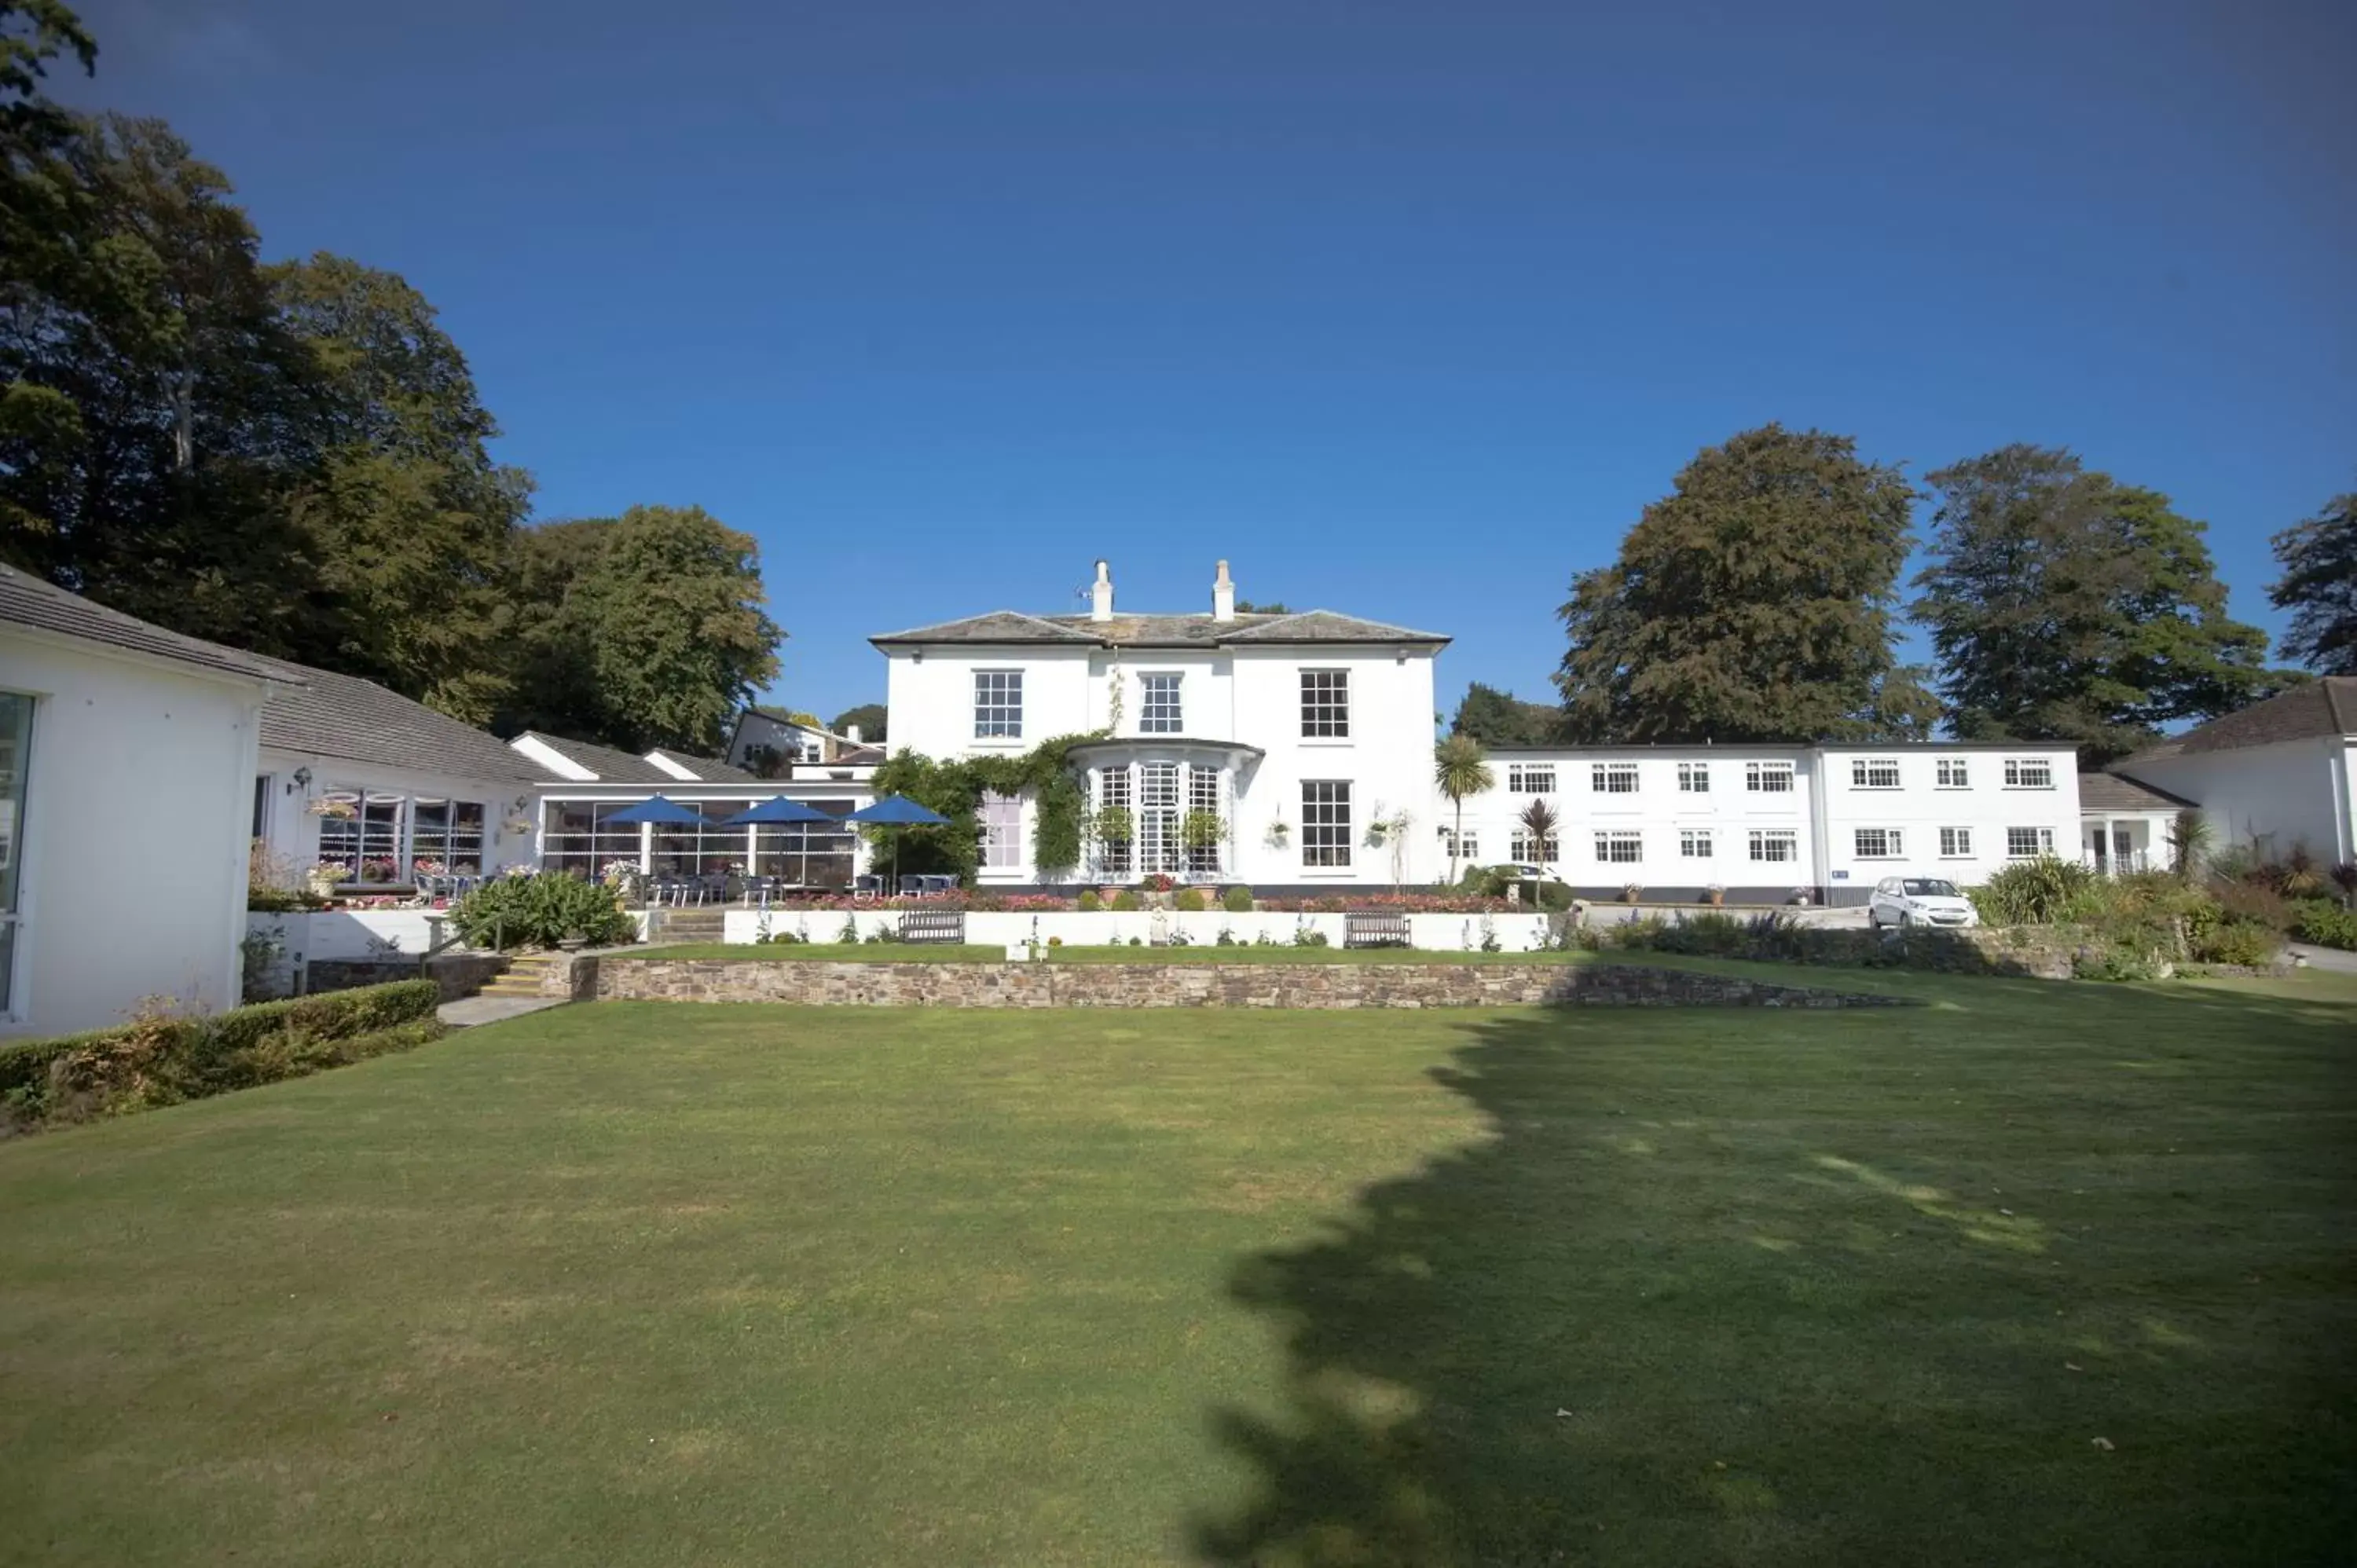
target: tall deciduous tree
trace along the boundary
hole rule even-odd
[[[1703,451],[1677,476],[1673,494],[1646,507],[1613,565],[1581,574],[1561,612],[1570,644],[1555,681],[1565,695],[1567,737],[1579,742],[1804,742],[1921,736],[1937,710],[1915,670],[1899,665],[1893,648],[1894,590],[1909,548],[1910,487],[1897,468],[1861,462],[1849,437],[1769,424]]]
[[[307,350],[310,398],[306,413],[315,452],[286,503],[316,572],[320,607],[301,630],[304,651],[311,660],[371,678],[471,723],[487,720],[504,693],[503,645],[512,627],[506,579],[513,533],[526,514],[531,480],[522,470],[496,464],[487,447],[498,428],[479,400],[467,363],[422,295],[395,275],[326,253],[273,269],[272,281],[283,320]]]
[[[2269,590],[2274,606],[2292,612],[2292,623],[2282,642],[2283,656],[2298,660],[2325,675],[2357,675],[2357,491],[2334,497],[2317,516],[2274,536],[2274,553],[2285,574]]]
[[[1931,474],[1940,501],[1914,615],[1929,628],[1939,656],[1947,721],[1964,737],[2077,741],[2098,763],[2133,749],[2171,721],[2207,718],[2243,705],[2271,688],[2262,632],[2230,618],[2200,524],[2177,513],[2160,492],[2117,483],[2063,450],[2016,444]]]
[[[566,521],[525,531],[518,536],[519,664],[516,698],[501,715],[509,726],[540,728],[639,752],[655,745],[717,754],[737,710],[777,672],[775,647],[785,634],[766,614],[756,542],[695,508],[634,507],[617,519]]]
[[[1564,725],[1563,710],[1554,705],[1520,700],[1504,691],[1477,682],[1471,682],[1450,724],[1450,734],[1467,736],[1487,746],[1528,746],[1546,745],[1560,740]]]
[[[303,352],[276,317],[246,215],[228,200],[228,181],[160,122],[113,117],[79,124],[74,136],[39,166],[41,178],[66,194],[38,276],[11,276],[0,297],[0,378],[10,411],[0,421],[0,541],[12,557],[65,585],[184,631],[282,652],[291,625],[302,617],[305,565],[275,499],[306,448],[299,394]]]

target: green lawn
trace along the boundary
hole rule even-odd
[[[2357,986],[2313,975],[2278,985],[2112,987],[1808,971],[1933,1002],[1903,1010],[1055,1014],[611,1004],[562,1008],[324,1076],[0,1146],[0,1558],[41,1563],[1069,1564],[2297,1563],[2343,1561],[2357,1532]]]

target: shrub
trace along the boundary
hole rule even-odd
[[[15,1117],[29,1122],[67,1121],[150,1108],[293,1077],[438,1036],[441,1027],[432,1015],[440,998],[436,984],[421,979],[241,1007],[208,1016],[176,1014],[160,1005],[149,1005],[121,1026],[72,1036],[25,1042],[0,1050],[0,1101]]]
[[[1103,908],[1103,900],[1094,890],[1084,890],[1078,896],[1077,908],[1082,912],[1097,912]]]
[[[1207,908],[1207,900],[1203,891],[1194,888],[1187,888],[1177,893],[1174,899],[1174,908],[1179,912],[1204,912]]]
[[[1293,939],[1293,945],[1301,948],[1325,948],[1330,945],[1327,934],[1321,930],[1305,927],[1297,929]]]
[[[2296,907],[2292,934],[2301,942],[2357,951],[2357,915],[2329,899],[2306,900]]]
[[[2295,918],[2291,902],[2255,874],[2246,878],[2213,880],[2211,890],[2227,918],[2253,922],[2277,931],[2289,930]]]
[[[567,939],[581,938],[595,946],[620,945],[636,939],[636,924],[621,907],[615,891],[566,874],[544,873],[490,879],[465,897],[452,908],[450,918],[469,944],[480,947],[496,940],[502,949],[522,946],[552,947]]]
[[[2252,919],[2231,918],[2222,920],[2196,949],[2192,956],[2203,961],[2261,968],[2270,963],[2281,949],[2281,937],[2275,929]]]
[[[1250,912],[1254,905],[1250,888],[1240,885],[1231,886],[1223,891],[1221,901],[1222,908],[1231,913],[1240,913]]]
[[[247,908],[250,911],[271,913],[325,909],[329,900],[306,888],[298,889],[254,885],[249,886]]]
[[[2061,924],[2072,917],[2096,880],[2093,871],[2083,865],[2047,855],[2009,865],[1968,892],[1984,922],[1994,925]]]
[[[1125,889],[1116,893],[1112,900],[1112,908],[1116,911],[1126,912],[1138,910],[1141,907],[1140,899],[1135,892]]]

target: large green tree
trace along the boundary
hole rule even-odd
[[[712,755],[720,751],[736,713],[777,673],[776,646],[785,634],[766,614],[756,542],[696,509],[641,506],[613,519],[565,521],[525,530],[517,538],[516,692],[500,714],[503,728],[536,728],[638,751],[662,745]]]
[[[1501,690],[1476,682],[1470,683],[1448,727],[1451,735],[1467,736],[1486,746],[1501,747],[1544,746],[1561,740],[1564,725],[1563,712],[1557,705],[1523,701]]]
[[[0,549],[62,584],[183,630],[272,651],[285,651],[289,628],[303,617],[307,572],[279,500],[307,445],[302,412],[305,351],[277,317],[247,216],[228,200],[228,181],[160,122],[113,116],[80,123],[64,146],[40,163],[40,177],[66,193],[47,253],[0,290],[0,377],[8,409],[0,421]]]
[[[2199,523],[2176,512],[2165,495],[2090,470],[2065,450],[2015,444],[1929,475],[1939,499],[1914,616],[1929,628],[1939,657],[1945,717],[1961,737],[2072,741],[2100,763],[2143,745],[2169,722],[2212,717],[2244,704],[2272,688],[2262,632],[2232,619]]]
[[[882,703],[870,703],[857,705],[839,714],[827,727],[838,735],[846,734],[852,725],[859,726],[864,744],[883,745],[888,738],[888,711]]]
[[[309,459],[292,483],[285,505],[317,576],[317,610],[301,628],[301,650],[311,660],[369,677],[473,723],[488,720],[504,693],[504,644],[512,628],[507,577],[513,534],[528,510],[529,476],[492,460],[488,444],[499,432],[479,396],[465,360],[422,295],[397,275],[324,253],[273,269],[271,280],[283,321],[307,352]]]
[[[2272,546],[2285,575],[2269,588],[2271,603],[2292,613],[2291,626],[2282,640],[2283,656],[2301,660],[2322,674],[2357,675],[2357,491],[2335,496],[2317,515],[2275,536]]]
[[[1555,680],[1565,697],[1566,737],[1578,742],[1781,742],[1908,737],[1924,734],[1937,709],[1916,671],[1899,664],[1892,643],[1897,577],[1908,554],[1910,488],[1897,468],[1862,462],[1850,437],[1769,424],[1703,451],[1677,475],[1672,494],[1646,507],[1612,565],[1581,574],[1561,612],[1570,644]]]

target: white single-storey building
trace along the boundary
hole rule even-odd
[[[55,1035],[117,1023],[149,997],[180,1008],[213,1009],[239,1000],[248,869],[248,837],[263,707],[272,693],[299,690],[299,679],[267,660],[171,632],[102,607],[11,568],[0,566],[0,1035]]]
[[[2269,699],[2164,740],[2114,765],[2111,771],[2196,808],[2211,826],[2217,847],[2244,849],[2263,859],[2276,859],[2301,846],[2327,866],[2357,859],[2357,677],[2330,676],[2291,688]]]

